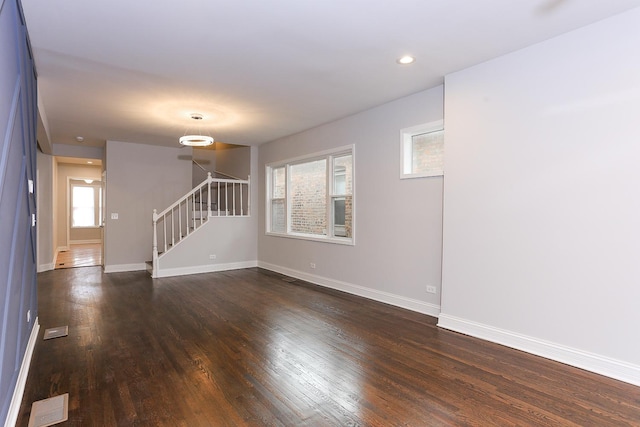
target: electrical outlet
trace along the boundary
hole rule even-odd
[[[310,262],[310,267],[311,269],[315,269],[316,268],[316,264],[312,262],[311,264]]]
[[[426,289],[427,292],[430,293],[434,294],[437,293],[437,290],[435,286],[427,286]]]
[[[216,259],[216,255],[214,254],[210,254],[209,257],[210,260],[214,260]]]

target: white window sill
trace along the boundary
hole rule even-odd
[[[355,246],[355,238],[325,237],[310,235],[300,234],[286,233],[266,232],[265,234],[268,236],[288,238],[303,240],[313,241],[326,243],[337,244],[351,246]]]
[[[415,173],[411,174],[401,174],[400,179],[407,179],[420,178],[437,177],[441,177],[445,175],[442,171],[438,171],[436,172]]]

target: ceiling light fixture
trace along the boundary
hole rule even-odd
[[[93,180],[91,179],[84,179],[84,182],[87,184],[92,184],[93,182]]]
[[[211,136],[207,136],[199,134],[187,134],[189,130],[188,128],[184,136],[180,137],[179,141],[181,145],[190,146],[200,147],[207,146],[213,144],[214,140]],[[203,115],[198,113],[193,113],[190,115],[191,119],[198,121],[203,120]]]
[[[414,61],[415,63],[415,57],[408,55],[406,55],[396,60],[396,62],[401,65],[405,65],[412,64]]]

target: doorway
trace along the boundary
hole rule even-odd
[[[55,269],[102,265],[103,255],[102,210],[102,162],[98,159],[56,157],[55,168],[54,222],[55,260]]]

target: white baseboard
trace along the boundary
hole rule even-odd
[[[158,278],[197,274],[215,272],[232,270],[257,267],[259,262],[255,261],[248,261],[232,263],[195,266],[175,268],[164,268],[160,267],[156,277]]]
[[[259,261],[258,267],[266,269],[325,287],[338,290],[377,301],[385,303],[431,316],[437,317],[440,312],[440,306],[438,305],[425,302],[357,285],[307,273]]]
[[[32,357],[40,328],[38,317],[36,317],[30,335],[19,373],[7,416],[5,420],[4,427],[14,427],[16,423],[22,401]]]
[[[133,264],[126,264],[108,265],[104,266],[104,272],[107,273],[128,272],[135,271],[145,271],[147,267],[146,263],[135,263]]]
[[[440,314],[438,326],[447,329],[499,344],[563,363],[635,385],[640,386],[640,365],[636,365],[599,355],[531,337],[524,335],[444,314]]]
[[[55,269],[55,262],[51,262],[53,263],[43,264],[39,264],[37,268],[37,273],[53,270]]]
[[[72,240],[68,243],[70,243],[70,245],[79,244],[95,244],[102,243],[102,240],[100,239],[88,239],[84,240]]]

